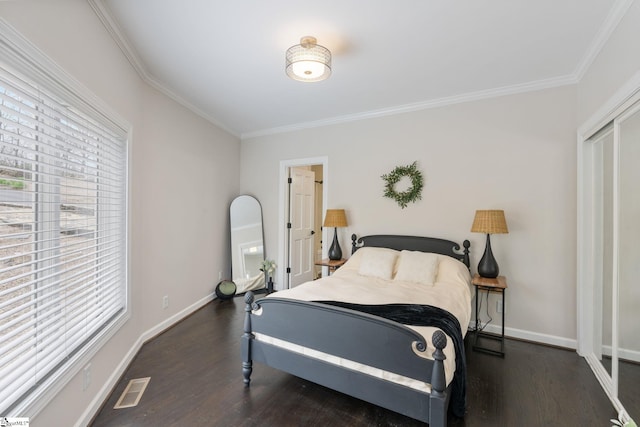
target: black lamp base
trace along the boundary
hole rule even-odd
[[[487,236],[485,251],[478,265],[478,273],[481,277],[490,278],[494,278],[498,277],[499,273],[499,268],[497,263],[492,253],[490,242],[490,236],[488,233]]]
[[[334,228],[334,236],[333,241],[330,248],[329,249],[328,256],[330,260],[338,260],[342,259],[342,251],[338,242],[337,235],[337,228]]]

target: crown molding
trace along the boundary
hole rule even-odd
[[[232,129],[175,93],[165,85],[155,79],[147,70],[137,51],[129,41],[113,16],[111,11],[103,0],[87,0],[106,29],[118,46],[141,79],[151,86],[210,123],[230,134],[236,137],[240,136],[238,131]]]
[[[142,62],[139,58],[139,55],[125,36],[123,32],[113,16],[107,5],[101,0],[87,0],[106,29],[135,70],[143,80],[149,80],[150,78]]]
[[[308,122],[240,134],[242,140],[259,137],[308,129],[338,124],[406,113],[447,106],[457,104],[510,95],[547,89],[557,87],[576,84],[577,80],[573,74],[569,75],[497,88],[489,89],[414,103],[348,115],[340,116],[317,121]]]
[[[603,24],[594,38],[591,44],[585,53],[582,59],[578,64],[574,72],[577,82],[581,81],[587,71],[619,24],[622,19],[626,14],[634,0],[617,0],[610,11]]]
[[[205,112],[180,96],[153,78],[149,77],[144,79],[145,82],[160,92],[164,94],[198,116],[224,131],[240,139],[240,133],[236,130],[229,127],[211,115]]]

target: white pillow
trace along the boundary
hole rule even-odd
[[[346,267],[353,270],[358,271],[360,267],[361,261],[363,256],[369,252],[376,252],[376,251],[393,253],[397,256],[399,255],[400,251],[388,248],[372,247],[363,247],[358,249],[355,253],[351,254],[346,263],[338,269],[337,268],[336,273]],[[396,266],[397,269],[397,263]]]
[[[360,263],[358,271],[360,275],[376,277],[388,280],[392,279],[396,262],[398,255],[398,251],[382,248],[361,248],[356,253],[357,255],[360,251],[364,251],[360,255]],[[365,251],[362,249],[368,249]]]
[[[400,254],[398,264],[398,269],[396,274],[394,280],[407,281],[427,285],[433,285],[435,282],[438,266],[439,259],[438,254],[403,250]]]
[[[438,270],[436,278],[436,282],[461,283],[466,283],[470,284],[471,278],[469,270],[464,263],[448,256],[441,256],[438,265]]]

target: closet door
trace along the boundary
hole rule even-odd
[[[640,87],[636,98],[622,106],[609,118],[610,122],[584,140],[580,150],[581,159],[578,254],[579,272],[579,353],[584,356],[618,411],[636,420],[640,419],[640,394],[637,389],[640,382]]]
[[[587,141],[593,154],[592,205],[592,240],[593,262],[589,262],[589,267],[592,271],[593,283],[593,350],[595,357],[605,370],[609,385],[612,375],[612,347],[613,291],[614,233],[614,139],[613,124],[612,122]]]
[[[614,334],[617,328],[617,360],[613,359],[617,380],[617,396],[631,417],[636,420],[640,420],[640,394],[639,390],[640,378],[640,105],[637,104],[617,119],[615,133],[618,144],[619,157],[618,190],[618,269],[616,304],[617,313],[613,312]]]

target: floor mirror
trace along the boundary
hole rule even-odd
[[[265,274],[260,270],[262,261],[264,261],[264,239],[262,213],[261,205],[257,199],[248,195],[242,195],[235,198],[230,206],[231,255],[232,267],[232,279],[236,286],[236,294],[252,290],[260,289],[265,287]]]

